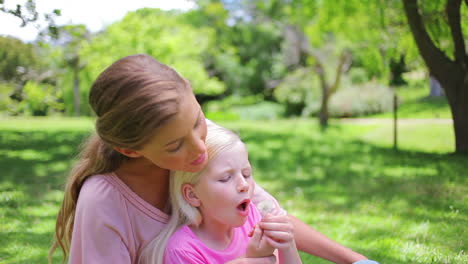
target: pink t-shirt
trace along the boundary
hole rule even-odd
[[[240,257],[246,253],[246,250],[249,239],[248,234],[253,228],[257,222],[261,220],[261,214],[251,202],[248,218],[244,225],[233,229],[231,244],[223,250],[219,250],[213,249],[205,245],[193,232],[187,225],[183,226],[171,236],[168,242],[164,258],[164,263],[167,264],[222,264]]]
[[[87,179],[81,188],[76,209],[69,259],[69,264],[91,264],[95,263],[128,264],[137,264],[142,250],[166,226],[169,216],[145,201],[135,193],[115,175],[111,173],[106,175],[95,175]],[[256,185],[253,201],[256,205],[259,201],[270,201],[275,207],[279,208],[278,202],[260,187]]]

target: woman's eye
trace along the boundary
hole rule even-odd
[[[182,144],[183,146],[182,141],[179,145],[172,149],[169,149],[166,151],[171,152],[177,152],[182,146]]]

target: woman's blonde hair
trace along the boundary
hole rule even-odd
[[[202,221],[202,217],[198,209],[190,205],[184,198],[182,192],[182,185],[187,183],[195,185],[199,182],[200,177],[205,170],[193,173],[178,171],[172,171],[170,179],[170,194],[171,216],[166,226],[145,248],[142,252],[140,263],[157,264],[162,264],[167,243],[170,237],[183,225],[193,225],[198,226]],[[214,159],[220,153],[232,147],[236,144],[242,143],[238,135],[227,129],[209,122],[206,143],[208,154],[208,162]]]
[[[57,217],[54,242],[49,252],[49,264],[56,248],[60,246],[64,254],[63,259],[65,263],[69,253],[75,213],[78,198],[82,185],[89,176],[113,171],[129,158],[114,150],[114,147],[128,148],[138,150],[154,136],[155,130],[177,114],[182,96],[192,93],[190,86],[176,71],[154,59],[150,56],[141,54],[124,57],[114,63],[102,72],[92,85],[89,96],[89,102],[97,117],[96,124],[96,133],[90,136],[80,154],[79,159],[71,171],[66,184],[63,201]]]

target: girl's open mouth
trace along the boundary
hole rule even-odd
[[[250,202],[250,199],[246,199],[242,200],[240,204],[237,207],[237,209],[239,213],[240,214],[244,216],[248,214],[248,210]]]

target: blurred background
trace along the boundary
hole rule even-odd
[[[330,237],[383,263],[468,263],[466,236],[468,187],[466,173],[468,145],[468,2],[460,0],[286,0],[113,1],[35,0],[22,1],[0,0],[0,263],[44,263],[66,176],[82,141],[93,129],[93,115],[87,100],[92,81],[111,63],[127,55],[145,53],[174,68],[192,83],[193,89],[208,118],[239,132],[248,145],[257,180],[281,201],[288,210]],[[304,262],[329,263],[311,256],[302,255]]]

